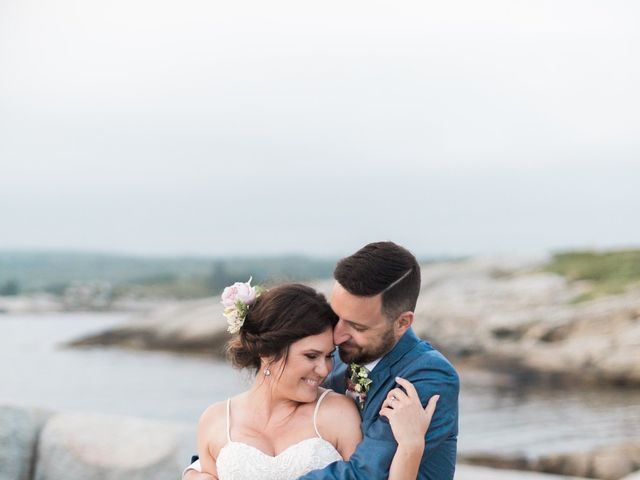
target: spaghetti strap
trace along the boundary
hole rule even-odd
[[[227,429],[227,436],[228,442],[231,442],[230,433],[230,398],[228,398],[227,403],[226,411]]]
[[[318,399],[315,408],[313,416],[313,421],[314,429],[318,437],[322,439],[322,437],[319,432],[317,427],[316,420],[320,404],[324,398],[328,393],[332,391],[331,389],[326,389],[321,395]]]

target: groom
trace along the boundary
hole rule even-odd
[[[348,461],[335,462],[320,470],[314,470],[298,480],[333,479],[367,479],[386,478],[397,446],[387,419],[378,415],[388,392],[397,385],[394,378],[398,376],[407,379],[414,385],[424,406],[432,395],[441,395],[426,437],[425,448],[417,478],[431,480],[450,480],[454,477],[457,444],[459,380],[455,369],[437,350],[417,337],[411,327],[421,284],[419,263],[409,251],[391,242],[378,242],[369,244],[337,264],[334,275],[337,282],[330,298],[331,307],[340,318],[334,329],[334,343],[338,345],[339,359],[335,358],[333,370],[326,379],[324,386],[353,397],[361,406],[363,440]],[[362,365],[369,371],[368,378],[372,381],[364,393],[362,385],[355,385],[349,381],[351,362]],[[210,480],[209,476],[190,469],[185,472],[182,480]]]

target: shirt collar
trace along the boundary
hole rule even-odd
[[[365,368],[370,372],[374,369],[376,365],[380,362],[381,358],[379,358],[377,359],[364,365]]]

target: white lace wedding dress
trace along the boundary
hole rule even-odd
[[[303,440],[290,446],[275,456],[269,455],[254,447],[245,443],[232,441],[230,435],[230,398],[227,402],[227,436],[228,442],[221,449],[216,460],[216,467],[219,480],[244,480],[251,479],[274,480],[293,480],[310,471],[323,468],[329,464],[343,459],[333,445],[321,437],[316,426],[316,417],[321,401],[331,390],[326,390],[319,398],[316,404],[313,417],[314,428],[317,436]]]

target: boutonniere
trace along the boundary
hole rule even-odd
[[[373,381],[368,377],[369,372],[366,368],[355,363],[351,363],[349,366],[350,375],[347,376],[347,393],[356,400],[361,411],[364,407],[365,402],[367,398],[367,394]]]

